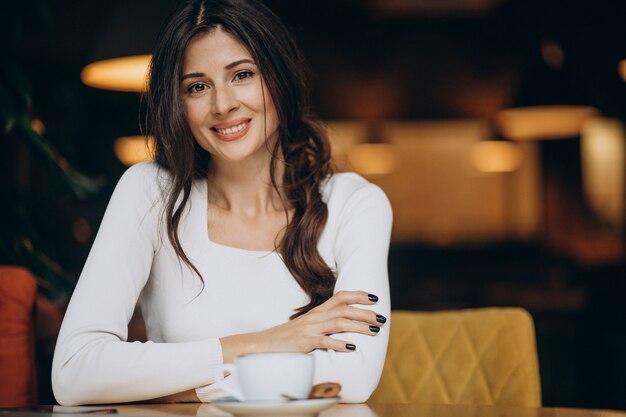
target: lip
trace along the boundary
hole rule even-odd
[[[218,139],[222,141],[230,142],[241,138],[246,135],[250,128],[251,118],[242,118],[224,123],[213,125],[210,129],[213,135]],[[218,129],[224,129],[234,127],[243,123],[247,123],[241,131],[231,134],[223,134],[216,130]]]

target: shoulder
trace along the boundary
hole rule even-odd
[[[393,220],[393,215],[390,203],[383,189],[354,173],[341,173],[332,175],[326,182],[322,191],[322,196],[328,207],[328,217],[321,240],[321,251],[324,255],[329,265],[335,265],[339,268],[356,253],[367,253],[374,260],[380,255],[386,253],[385,248],[388,248]]]
[[[148,207],[153,206],[163,199],[163,194],[167,187],[169,182],[169,172],[154,162],[144,162],[132,166],[127,169],[118,181],[113,194],[112,199],[118,199],[137,206],[144,206]]]
[[[326,180],[321,189],[323,199],[328,206],[330,212],[342,212],[375,207],[383,211],[387,211],[391,216],[391,207],[388,198],[381,188],[355,173],[350,172],[333,174]]]
[[[116,187],[116,191],[119,190],[131,192],[136,192],[140,191],[143,195],[156,193],[163,189],[168,184],[169,178],[169,172],[154,162],[142,162],[134,165],[128,168],[120,178]]]
[[[329,204],[336,201],[341,202],[345,202],[355,198],[365,198],[377,200],[384,200],[388,202],[387,196],[381,188],[355,173],[351,172],[337,173],[330,176],[322,185],[321,190],[323,199]]]
[[[140,185],[153,184],[157,185],[166,182],[168,179],[169,175],[167,171],[155,162],[143,162],[130,166],[124,173],[119,180],[118,184]]]

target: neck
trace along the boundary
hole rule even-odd
[[[208,202],[222,209],[255,217],[271,212],[284,211],[284,203],[278,191],[273,187],[270,174],[271,156],[266,159],[225,163],[214,159],[210,163],[208,179]],[[276,185],[280,190],[285,165],[279,161],[276,165],[275,175]]]

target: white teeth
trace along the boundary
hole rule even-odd
[[[229,135],[240,132],[242,130],[243,130],[247,123],[248,122],[242,122],[242,123],[233,127],[226,128],[224,129],[216,128],[216,129],[220,134],[225,135]]]

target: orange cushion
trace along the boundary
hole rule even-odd
[[[34,309],[37,291],[36,281],[33,275],[24,268],[12,266],[0,266],[0,407],[27,407],[37,404],[35,355]]]

